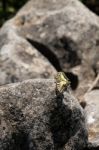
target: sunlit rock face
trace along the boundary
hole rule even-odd
[[[87,121],[89,133],[89,140],[90,142],[98,144],[99,147],[99,90],[94,90],[86,94],[84,98],[85,98],[86,104],[85,110],[87,114]]]
[[[0,84],[4,84],[12,82],[22,81],[22,80],[31,78],[40,77],[49,78],[53,76],[56,72],[62,70],[65,72],[71,71],[76,67],[81,68],[75,73],[78,77],[79,82],[78,86],[79,92],[84,91],[80,94],[75,94],[79,97],[83,95],[88,87],[82,85],[87,85],[93,80],[95,73],[97,73],[99,69],[99,62],[98,64],[99,56],[99,18],[85,7],[80,1],[70,0],[38,0],[31,0],[17,13],[15,17],[8,21],[4,24],[0,31],[0,74],[2,74],[2,79],[0,75]]]

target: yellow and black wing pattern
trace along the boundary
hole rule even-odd
[[[63,93],[67,88],[70,84],[70,82],[68,78],[66,76],[64,72],[58,72],[55,78],[56,80],[56,91],[60,93]]]

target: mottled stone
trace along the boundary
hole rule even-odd
[[[37,78],[54,78],[52,77],[56,74],[56,70],[45,57],[32,46],[27,41],[27,40],[21,37],[16,33],[16,29],[12,22],[10,21],[9,21],[1,28],[0,33],[0,85],[6,84],[8,83],[22,81],[26,79]]]
[[[62,70],[65,72],[69,72],[73,74],[73,76],[68,75],[72,81],[72,87],[77,88],[75,92],[75,96],[81,100],[84,94],[88,90],[89,86],[92,82],[94,80],[95,76],[99,71],[99,18],[85,7],[82,3],[77,0],[41,0],[42,1],[35,0],[31,0],[23,7],[13,19],[12,22],[16,28],[17,33],[21,36],[25,38],[28,42],[45,56],[58,71]],[[75,74],[77,77],[77,83],[74,79]],[[78,67],[78,72],[73,70]]]
[[[0,150],[16,150],[14,149],[23,150],[77,150],[82,150],[86,146],[87,142],[87,131],[84,112],[78,102],[71,94],[66,92],[62,95],[56,96],[55,91],[55,84],[54,80],[40,79],[42,80],[37,79],[33,80],[29,80],[19,83],[15,83],[8,85],[0,87],[0,124],[1,122],[0,129]]]
[[[39,0],[30,0],[12,19],[6,22],[3,26],[0,31],[0,74],[3,76],[0,76],[0,84],[4,84],[12,82],[23,81],[21,80],[39,77],[51,78],[57,71],[63,70],[64,72],[68,72],[73,73],[71,77],[69,73],[69,76],[72,81],[72,88],[76,89],[74,94],[81,100],[83,96],[87,90],[94,79],[96,74],[99,72],[99,18],[93,13],[84,6],[80,1],[76,0]],[[75,75],[78,78],[77,83],[74,79]],[[78,71],[74,68],[79,68]]]
[[[88,93],[84,96],[84,101],[85,99],[86,105],[85,109],[87,116],[87,121],[88,127],[89,131],[88,129],[89,135],[89,142],[94,143],[92,144],[97,144],[98,148],[99,146],[99,90],[94,90]]]
[[[82,61],[86,62],[88,65],[96,67],[96,63],[98,62],[99,58],[99,52],[98,54],[99,48],[99,18],[85,7],[82,3],[77,0],[45,0],[31,0],[20,10],[15,18],[14,17],[13,23],[17,28],[18,26],[17,30],[20,35],[25,37],[25,38],[30,40],[31,44],[35,46],[36,48],[37,44],[40,44],[45,45],[48,49],[54,53],[58,60],[61,68],[65,70],[66,72],[67,68],[73,67],[78,65],[82,63]],[[58,64],[55,65],[59,68]],[[40,46],[38,49],[40,50]],[[46,48],[45,51],[47,51]]]

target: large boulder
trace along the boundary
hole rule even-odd
[[[23,38],[17,34],[16,29],[12,22],[9,21],[1,28],[0,33],[0,85],[21,81],[26,80],[24,79],[39,78],[51,78],[56,74],[56,70],[51,64],[48,59],[39,52],[34,47],[29,44],[25,38]]]
[[[89,144],[87,140],[87,133],[85,117],[83,110],[76,99],[71,94],[66,92],[58,98],[55,93],[55,84],[53,80],[30,80],[15,84],[0,87],[0,124],[1,122],[0,131],[0,150],[12,150],[16,149],[21,150],[42,150],[46,149],[53,150],[79,150],[85,148],[92,149],[95,144],[95,148],[99,143],[98,116],[97,92],[89,94],[88,97],[84,97],[84,94],[92,84],[92,83],[99,72],[99,18],[91,12],[82,4],[77,0],[31,0],[17,13],[17,15],[10,20],[6,22],[0,30],[0,85],[12,82],[22,81],[26,79],[35,78],[51,78],[56,74],[56,70],[58,71],[63,70],[71,80],[72,89],[77,87],[77,90],[73,93],[81,100],[85,98],[87,105],[85,109],[87,113],[87,121],[93,119],[91,115],[92,106],[91,102],[97,105],[95,113],[96,117],[94,123],[87,122],[89,127]]]
[[[65,72],[68,67],[73,67],[82,63],[82,61],[86,61],[89,65],[94,66],[95,66],[98,61],[99,57],[99,52],[98,54],[99,48],[99,19],[96,15],[91,12],[82,4],[77,0],[50,0],[52,1],[46,0],[32,0],[26,4],[19,12],[16,16],[13,21],[13,23],[16,27],[21,26],[17,28],[18,33],[22,36],[24,36],[27,40],[31,42],[33,46],[40,50],[40,44],[45,46],[46,47],[55,54],[59,61],[61,67]],[[47,51],[46,48],[42,51]]]
[[[38,77],[44,77],[49,78],[53,76],[56,71],[62,70],[65,72],[70,72],[69,76],[72,81],[72,88],[76,89],[78,85],[77,93],[76,91],[75,93],[77,97],[81,98],[88,88],[89,84],[91,84],[95,77],[99,71],[99,18],[85,7],[82,3],[77,0],[39,0],[31,0],[18,12],[16,16],[4,24],[0,31],[0,74],[3,76],[0,76],[0,84],[5,84],[11,82],[21,81],[25,79],[33,78]],[[77,80],[74,80],[76,75]]]
[[[0,143],[0,150],[42,150],[81,150],[87,146],[87,131],[84,111],[81,107],[78,102],[70,93],[66,92],[62,95],[56,96],[55,89],[55,84],[54,80],[43,79],[41,80],[36,79],[24,81],[20,83],[15,83],[8,85],[0,87]]]
[[[19,35],[25,37],[28,41],[30,43],[36,48],[44,54],[48,56],[46,57],[51,61],[53,65],[58,71],[60,70],[64,70],[64,72],[70,72],[69,76],[72,81],[72,87],[77,88],[76,93],[75,91],[75,96],[82,100],[82,97],[89,87],[92,82],[99,71],[99,18],[93,13],[86,8],[82,3],[77,0],[55,0],[57,1],[51,0],[52,1],[46,0],[40,0],[42,1],[34,0],[36,1],[32,0],[26,4],[18,13],[14,19],[13,22],[17,28],[18,25],[17,31]],[[51,59],[50,55],[46,54],[50,52],[49,51],[54,54],[55,58],[57,58],[58,62],[59,63],[55,62],[56,59]],[[75,74],[78,79],[76,81],[75,78]]]

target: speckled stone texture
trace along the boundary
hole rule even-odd
[[[96,75],[99,71],[99,18],[93,13],[84,6],[80,1],[76,0],[30,0],[14,17],[6,22],[0,30],[0,85],[6,84],[8,83],[22,81],[27,79],[36,78],[52,78],[56,74],[56,70],[58,71],[62,70],[67,73],[68,71],[72,74],[71,78],[73,86],[75,83],[74,89],[78,88],[75,91],[75,96],[81,100],[84,94],[87,90],[94,79]],[[73,80],[75,76],[78,78],[77,82]]]
[[[66,92],[62,95],[56,96],[55,91],[55,84],[54,80],[36,79],[34,80],[27,80],[23,82],[11,84],[4,86],[0,86],[0,150],[82,150],[86,146],[87,142],[87,131],[86,127],[85,116],[83,110],[76,99],[69,93]]]

